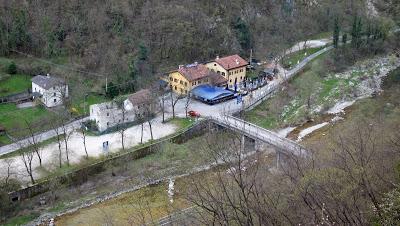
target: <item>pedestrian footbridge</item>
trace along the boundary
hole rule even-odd
[[[276,133],[263,128],[251,123],[235,117],[227,115],[221,116],[215,116],[210,118],[214,123],[221,126],[238,132],[249,138],[267,143],[272,146],[276,147],[277,153],[278,154],[292,155],[300,157],[306,157],[309,153],[306,148],[299,144],[289,139],[280,136]]]

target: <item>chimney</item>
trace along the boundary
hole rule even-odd
[[[183,68],[185,66],[183,65],[179,65],[178,68],[179,69]]]
[[[48,78],[50,78],[50,74],[48,72],[46,76]]]
[[[195,63],[194,61],[195,66],[199,65],[198,64],[197,60]]]
[[[239,64],[239,60],[237,59],[235,59],[236,64]]]
[[[219,55],[217,55],[216,58],[217,61],[219,59]]]

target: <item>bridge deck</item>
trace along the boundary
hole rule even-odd
[[[252,138],[257,139],[272,145],[280,149],[279,151],[285,154],[300,156],[306,154],[308,151],[301,145],[289,139],[280,136],[276,133],[263,128],[251,123],[235,117],[226,115],[224,116],[214,117],[210,117],[211,120],[220,125],[226,127],[236,130]]]

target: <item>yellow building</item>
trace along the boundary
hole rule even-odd
[[[205,65],[196,63],[183,66],[184,65],[180,65],[178,69],[173,71],[169,73],[169,84],[171,88],[175,93],[185,95],[189,93],[192,89],[199,85],[204,84],[208,84],[221,85],[226,84],[226,79],[220,76],[216,73],[209,70]]]
[[[246,67],[249,63],[239,56],[240,55],[234,54],[236,55],[233,55],[221,58],[218,57],[214,60],[206,64],[206,67],[224,77],[227,81],[230,88],[233,88],[235,84],[237,84],[242,83],[246,76]]]

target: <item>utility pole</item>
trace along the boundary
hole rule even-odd
[[[108,86],[107,77],[106,75],[106,80],[105,91],[107,94],[108,88]]]
[[[253,52],[252,54],[252,49],[250,49],[250,63],[249,61],[251,67],[252,60],[252,58]]]

